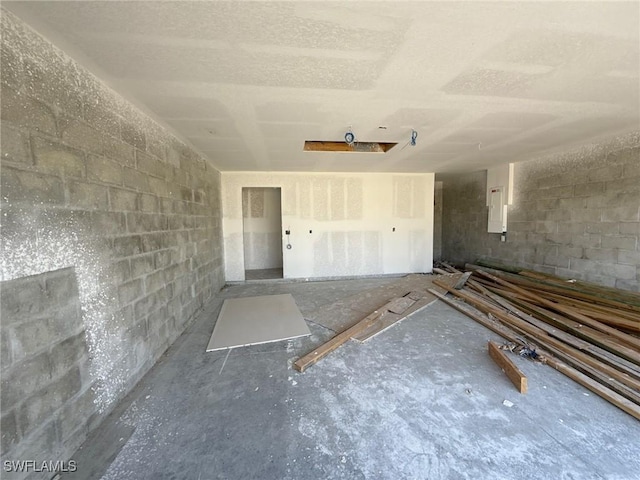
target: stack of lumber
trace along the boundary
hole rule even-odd
[[[445,274],[433,282],[455,298],[434,291],[430,292],[511,342],[529,347],[534,346],[546,363],[640,420],[640,294],[561,278],[537,272],[509,268],[501,270],[494,265],[466,265],[467,273],[472,272],[463,285],[452,285]],[[462,273],[445,263],[438,272],[443,274]]]

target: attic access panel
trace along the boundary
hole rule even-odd
[[[305,141],[304,147],[304,151],[337,152],[379,153],[385,153],[395,146],[398,144],[396,143],[380,142],[358,142],[351,145],[345,142],[323,141]]]

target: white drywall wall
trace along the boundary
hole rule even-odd
[[[282,268],[283,264],[281,221],[281,210],[280,189],[274,188],[244,188],[242,192],[243,196],[243,231],[245,270],[276,268]]]
[[[222,198],[226,280],[231,281],[244,281],[244,258],[242,204],[242,187],[280,187],[282,195],[282,229],[292,231],[289,238],[292,248],[283,250],[284,278],[313,278],[421,272],[430,272],[432,268],[434,174],[360,174],[222,172]]]

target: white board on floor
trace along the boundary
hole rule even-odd
[[[213,351],[221,349],[252,345],[288,339],[311,334],[293,298],[290,294],[264,296],[226,299],[223,304],[206,351]]]

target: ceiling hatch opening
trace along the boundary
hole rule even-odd
[[[397,143],[375,142],[358,142],[351,144],[345,142],[325,141],[305,141],[304,146],[304,151],[335,152],[347,152],[370,153],[384,153],[388,151],[392,148],[397,145]]]

